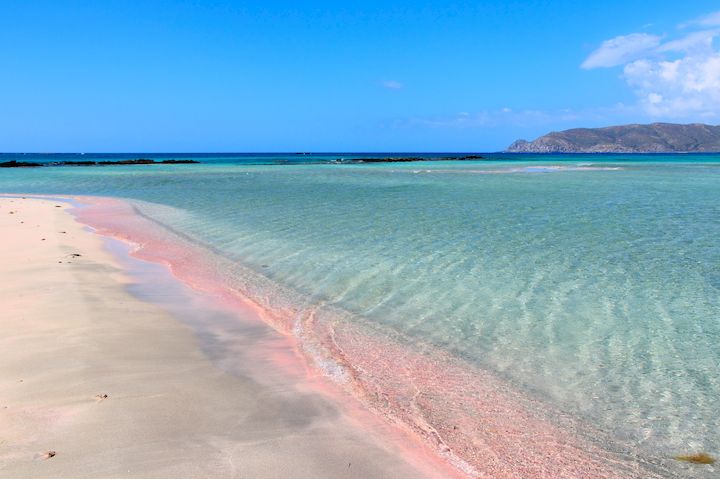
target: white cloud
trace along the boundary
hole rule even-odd
[[[381,82],[382,86],[388,89],[398,90],[403,88],[404,86],[403,84],[397,81],[393,80],[385,80]]]
[[[591,53],[589,57],[582,63],[581,68],[588,69],[618,66],[641,57],[659,46],[661,41],[661,37],[643,33],[634,33],[629,35],[620,36],[604,41],[598,49]]]
[[[720,25],[720,11],[684,25],[698,25],[703,27],[682,37],[661,42],[661,37],[637,33],[612,39],[605,42],[582,63],[582,68],[623,66],[623,77],[638,98],[638,106],[646,114],[652,117],[679,118],[699,118],[706,119],[720,116],[720,51],[714,45],[715,38],[720,36],[720,29],[711,29],[707,27]]]
[[[707,27],[720,26],[720,10],[703,16],[699,18],[693,20],[679,25],[680,28],[685,28],[689,26],[698,25],[702,27]]]
[[[629,85],[633,87],[645,112],[655,117],[686,117],[696,115],[709,118],[715,117],[720,110],[720,52],[708,55],[688,56],[672,61],[660,61],[638,60],[629,64],[624,67],[624,76]]]
[[[713,45],[713,40],[720,32],[719,30],[715,29],[713,30],[708,30],[700,31],[689,34],[682,38],[664,43],[658,49],[659,52],[689,52],[702,49],[712,49]]]

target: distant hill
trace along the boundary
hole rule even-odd
[[[675,152],[720,152],[720,127],[703,124],[686,124],[655,123],[646,125],[636,124],[598,128],[579,128],[550,133],[532,141],[518,140],[507,148],[506,152],[547,153],[652,153]]]

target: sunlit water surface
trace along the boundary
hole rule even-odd
[[[141,212],[213,248],[225,256],[303,294],[308,304],[321,303],[343,309],[359,321],[385,325],[408,339],[433,344],[504,378],[522,390],[611,434],[656,454],[672,455],[689,451],[720,451],[720,158],[711,156],[673,157],[514,157],[512,161],[478,161],[359,165],[313,164],[289,157],[293,164],[277,164],[271,159],[206,159],[199,165],[41,168],[0,171],[0,191],[117,196],[137,201]]]

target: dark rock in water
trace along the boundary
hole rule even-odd
[[[20,162],[13,160],[9,161],[0,163],[0,167],[5,168],[15,168],[34,167],[38,167],[43,166],[39,163],[29,162]]]
[[[384,163],[403,162],[407,162],[424,161],[426,158],[414,157],[388,157],[384,158],[360,158],[349,160],[353,162],[368,163]]]
[[[333,161],[335,163],[383,163],[406,162],[422,161],[426,160],[425,158],[415,157],[383,157],[385,158],[377,157],[375,158],[369,157],[365,158],[339,158]]]
[[[120,165],[135,165],[158,164],[194,164],[199,162],[195,160],[183,160],[173,159],[158,161],[151,159],[140,158],[138,159],[112,161],[69,161],[52,163],[53,166],[97,166]]]
[[[101,166],[124,165],[141,165],[164,164],[195,164],[200,162],[194,160],[186,159],[173,159],[158,161],[151,159],[140,158],[135,159],[112,161],[94,161],[90,160],[82,161],[61,161],[42,164],[42,163],[10,161],[0,163],[0,168],[38,167],[45,166],[53,167],[54,166]]]
[[[66,162],[55,163],[52,165],[65,166],[92,166],[97,165],[97,162],[93,161],[64,161]]]
[[[103,161],[97,163],[100,165],[126,165],[149,164],[155,164],[157,161],[150,159],[138,158],[140,159],[123,160],[115,161]]]
[[[410,162],[433,161],[455,161],[472,160],[485,159],[479,155],[468,155],[466,156],[429,157],[375,157],[343,159],[342,158],[335,161],[337,163],[391,163]]]

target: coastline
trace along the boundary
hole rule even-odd
[[[471,366],[428,345],[408,349],[387,331],[350,323],[342,324],[321,308],[303,311],[286,299],[269,295],[271,283],[230,283],[222,277],[223,263],[189,238],[146,216],[128,201],[113,198],[64,196],[80,207],[72,210],[77,220],[93,229],[102,241],[126,275],[135,270],[134,296],[160,306],[162,313],[189,326],[199,347],[214,368],[274,389],[292,384],[291,397],[300,392],[322,399],[334,410],[333,419],[322,418],[332,426],[374,439],[361,439],[360,443],[375,442],[373,455],[388,456],[375,472],[364,471],[362,477],[405,477],[392,468],[412,466],[410,477],[581,477],[672,477],[664,461],[639,457],[622,445],[608,449],[602,437],[593,437],[571,418],[555,416],[540,403],[522,395],[499,378]],[[168,286],[184,288],[194,304],[166,300]],[[200,324],[182,311],[213,310],[212,318]],[[314,472],[315,478],[332,473],[324,466]],[[154,267],[157,273],[149,280],[138,280]],[[226,330],[207,329],[211,324],[226,324]],[[228,343],[244,336],[245,341],[228,348]],[[164,278],[162,287],[157,287],[158,275]],[[250,330],[236,329],[241,322]],[[282,379],[267,379],[279,373]],[[265,330],[259,337],[256,327]],[[390,374],[375,374],[383,369]]]
[[[239,357],[234,364],[223,363],[222,346],[229,347],[226,339],[206,329],[206,337],[198,337],[196,320],[232,324],[233,332],[247,344],[270,345],[271,355],[287,355],[286,346],[258,321],[222,309],[206,308],[184,286],[171,283],[165,269],[128,257],[128,246],[92,233],[68,213],[70,205],[58,200],[13,197],[0,197],[0,224],[6,233],[0,243],[6,258],[0,266],[5,285],[0,295],[4,306],[0,319],[5,333],[0,340],[0,473],[9,477],[386,477],[444,477],[439,464],[405,461],[408,454],[397,449],[360,427],[327,397],[308,389],[261,358]],[[140,300],[132,291],[141,290],[188,313],[184,322],[153,302]]]
[[[346,393],[359,400],[363,406],[354,411],[370,410],[406,437],[394,443],[407,442],[407,435],[431,450],[459,474],[468,477],[669,477],[665,461],[639,456],[625,444],[609,444],[600,432],[567,416],[547,409],[545,405],[525,396],[498,377],[476,368],[429,345],[409,349],[388,330],[343,320],[345,313],[323,305],[303,306],[303,299],[271,282],[262,275],[245,270],[231,278],[223,277],[223,270],[243,268],[237,264],[223,264],[223,258],[163,224],[158,224],[127,201],[109,198],[82,198],[89,205],[80,210],[79,219],[104,234],[135,245],[134,256],[167,266],[179,280],[233,307],[251,307],[255,314],[294,343],[293,347],[306,366],[306,378],[314,378],[317,389],[329,394]]]

